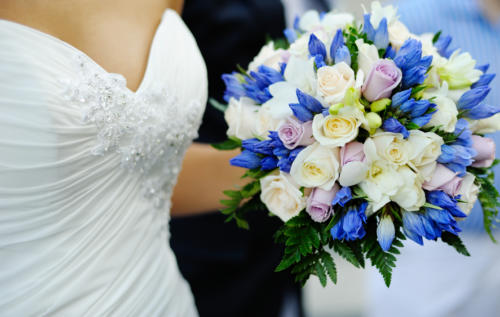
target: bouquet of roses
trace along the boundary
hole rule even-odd
[[[440,33],[417,35],[411,33],[398,19],[395,8],[375,2],[361,25],[349,14],[308,12],[296,20],[293,29],[285,30],[286,41],[268,43],[246,69],[222,76],[227,88],[224,98],[229,106],[213,103],[225,111],[229,140],[214,146],[219,149],[243,148],[241,154],[231,160],[232,165],[245,168],[249,183],[240,190],[228,190],[223,213],[243,227],[249,227],[244,217],[251,210],[266,210],[283,220],[284,225],[276,234],[276,241],[284,244],[284,256],[276,271],[290,268],[297,281],[304,283],[312,273],[325,285],[328,277],[335,283],[337,276],[331,250],[358,267],[364,267],[366,258],[379,270],[388,286],[399,249],[406,237],[422,245],[424,240],[441,240],[465,255],[469,253],[459,238],[459,221],[466,217],[478,198],[483,207],[485,228],[490,235],[500,207],[499,193],[494,186],[495,143],[482,135],[500,129],[500,105],[491,106],[483,102],[490,90],[488,86],[495,75],[487,73],[488,66],[478,66],[468,53],[450,49],[451,38]]]

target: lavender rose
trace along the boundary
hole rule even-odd
[[[491,167],[495,159],[496,146],[494,141],[492,139],[483,137],[476,135],[472,135],[473,146],[472,144],[473,149],[477,151],[477,155],[474,158],[474,162],[471,166],[476,167],[486,168]]]
[[[314,143],[312,128],[312,121],[301,123],[294,119],[288,119],[278,130],[278,134],[285,147],[289,149],[294,149],[299,146],[305,146],[310,145]]]
[[[437,164],[436,168],[432,177],[431,180],[425,182],[422,187],[426,190],[430,191],[441,190],[450,196],[455,197],[458,193],[460,187],[462,183],[463,179],[457,176],[457,174],[449,169],[445,166],[441,164]]]
[[[366,159],[364,151],[364,144],[354,141],[347,144],[341,148],[340,153],[341,167],[341,171],[338,182],[341,186],[346,187],[353,186],[363,181],[366,177],[368,171],[368,167],[365,163]]]
[[[401,71],[392,60],[384,59],[378,61],[373,65],[367,78],[362,88],[363,96],[369,101],[373,101],[390,97],[393,89],[401,82],[402,77],[402,73]]]
[[[363,162],[365,159],[364,146],[365,145],[361,143],[356,141],[354,141],[347,144],[345,145],[347,146],[342,147],[340,151],[341,165],[342,166],[352,162]]]
[[[339,187],[336,183],[331,190],[327,191],[320,188],[314,188],[311,193],[307,200],[306,212],[310,215],[313,220],[317,222],[325,222],[332,215],[333,211],[332,201],[336,194],[339,190]]]

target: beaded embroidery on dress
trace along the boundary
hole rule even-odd
[[[173,10],[166,10],[152,41],[145,74],[138,90],[134,92],[127,88],[125,79],[121,75],[109,73],[83,52],[57,38],[23,25],[0,19],[0,316],[177,316],[194,317],[198,315],[189,286],[179,272],[175,257],[169,245],[169,229],[170,199],[186,150],[196,136],[207,98],[207,74],[204,62],[193,37],[179,16]]]

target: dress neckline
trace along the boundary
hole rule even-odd
[[[0,22],[5,23],[32,33],[53,42],[66,48],[81,56],[101,71],[108,74],[115,74],[127,79],[122,74],[109,72],[91,57],[81,50],[56,36],[27,25],[17,22],[0,18]],[[161,19],[154,33],[153,38],[149,46],[149,50],[145,70],[137,88],[135,91],[125,85],[125,88],[131,93],[135,95],[139,94],[141,92],[151,67],[153,49],[160,29],[164,23],[166,16],[170,13],[178,15],[176,11],[170,8],[167,8],[162,15]]]

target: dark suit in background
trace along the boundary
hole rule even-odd
[[[283,248],[273,242],[273,234],[280,225],[280,220],[275,217],[271,218],[263,211],[248,215],[251,231],[237,228],[234,222],[224,223],[224,216],[214,210],[214,213],[191,217],[172,219],[170,227],[171,233],[171,245],[176,255],[181,272],[190,284],[201,316],[259,316],[279,316],[285,292],[300,297],[300,289],[294,284],[291,276],[285,273],[273,273],[280,260]],[[238,63],[245,68],[265,43],[266,36],[282,37],[282,32],[285,27],[283,9],[280,0],[218,0],[187,0],[184,9],[183,18],[195,37],[207,64],[209,80],[209,96],[221,100],[224,90],[221,74],[232,72]],[[227,127],[224,121],[223,114],[208,105],[201,128],[198,142],[211,143],[225,140]]]

